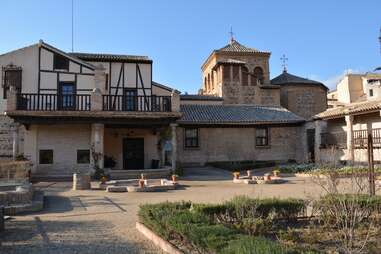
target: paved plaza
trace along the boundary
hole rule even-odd
[[[36,184],[36,188],[44,190],[46,195],[45,209],[38,213],[14,217],[6,222],[6,231],[0,234],[1,245],[0,253],[69,253],[161,253],[161,251],[144,238],[134,227],[137,220],[137,213],[140,204],[182,200],[200,202],[220,202],[231,198],[237,195],[246,195],[252,197],[288,197],[305,198],[318,195],[322,190],[308,178],[289,177],[287,183],[278,185],[256,185],[236,184],[232,183],[231,173],[226,171],[213,169],[189,169],[180,181],[182,188],[166,192],[146,193],[109,193],[100,190],[82,191],[71,191],[71,182],[46,182]]]

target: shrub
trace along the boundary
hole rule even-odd
[[[262,254],[266,253],[277,254],[285,254],[298,253],[294,251],[286,248],[275,242],[262,237],[253,237],[243,236],[238,239],[231,241],[228,246],[221,251],[222,254],[235,254],[239,253],[246,254]]]

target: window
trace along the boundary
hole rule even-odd
[[[268,146],[269,144],[268,132],[268,128],[257,128],[256,131],[256,146]]]
[[[53,64],[53,68],[56,69],[69,70],[69,60],[65,57],[59,54],[54,54]]]
[[[77,164],[89,164],[90,162],[90,150],[77,150]]]
[[[230,80],[230,65],[224,65],[223,68],[223,80]]]
[[[185,142],[185,148],[195,148],[199,147],[199,142],[198,135],[199,133],[197,128],[186,128],[184,137],[185,139],[184,144]]]
[[[263,71],[261,67],[255,67],[254,72],[254,80],[252,77],[252,85],[256,85],[256,83],[263,84],[264,82],[264,76]]]
[[[53,164],[53,150],[40,150],[39,153],[39,163],[42,164]]]
[[[373,95],[373,89],[369,89],[369,96],[372,97]]]
[[[242,86],[247,86],[248,84],[248,80],[249,72],[247,67],[243,66],[241,67],[242,75]]]
[[[7,93],[10,87],[14,87],[15,88],[17,92],[21,92],[22,84],[22,71],[21,67],[19,67],[12,65],[8,65],[8,66],[2,68],[3,76],[3,99],[7,99]]]
[[[237,65],[233,65],[233,80],[235,81],[239,81],[239,66]]]

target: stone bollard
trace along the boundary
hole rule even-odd
[[[73,190],[87,190],[91,189],[91,178],[89,174],[79,174],[75,173],[74,175],[73,173]]]

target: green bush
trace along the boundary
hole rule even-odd
[[[194,210],[210,216],[216,216],[222,219],[224,218],[229,221],[236,221],[245,218],[267,218],[270,216],[276,219],[296,219],[299,215],[305,211],[305,202],[300,199],[294,199],[290,198],[286,199],[271,198],[261,199],[255,199],[244,196],[238,196],[222,204],[212,205],[193,205]]]
[[[243,236],[238,239],[231,241],[228,246],[221,251],[222,254],[261,254],[269,253],[274,254],[285,254],[298,253],[294,251],[286,248],[275,242],[262,237],[253,237]]]
[[[379,214],[381,211],[381,196],[371,196],[367,194],[328,194],[317,201],[313,204],[315,209],[320,213],[320,217],[322,221],[328,224],[336,223],[340,223],[347,218],[344,216],[350,216],[355,215],[351,213],[357,213],[366,214],[365,218],[375,214]]]

